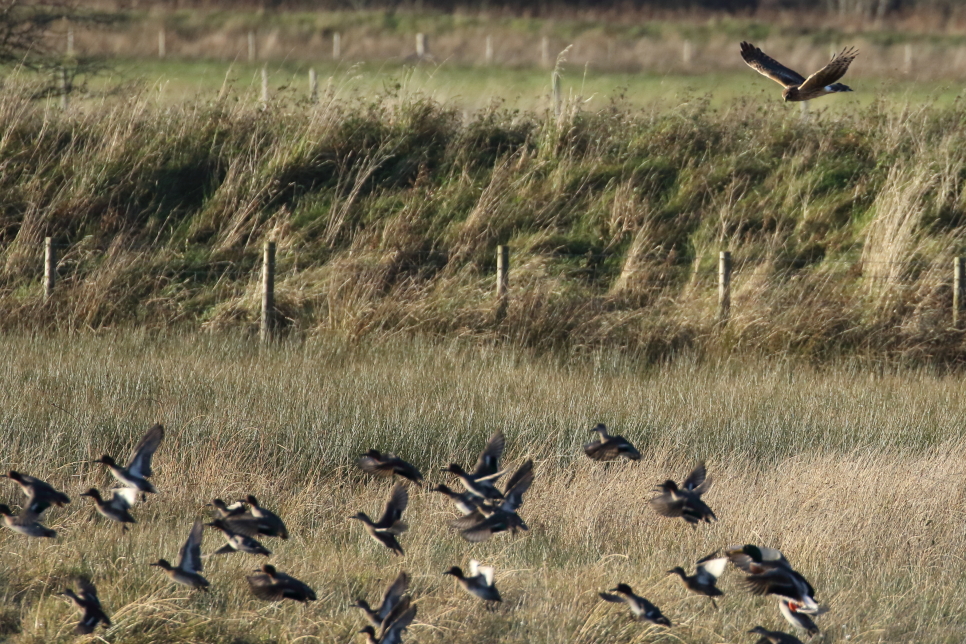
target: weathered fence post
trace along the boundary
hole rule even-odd
[[[254,31],[248,31],[248,59],[250,63],[256,60],[256,44],[255,35]]]
[[[263,65],[261,72],[261,101],[263,105],[267,105],[269,98],[269,88],[267,66]]]
[[[341,59],[341,36],[339,32],[335,32],[333,35],[333,47],[332,51],[333,59],[337,60]]]
[[[274,241],[267,241],[264,246],[262,272],[262,305],[260,329],[260,338],[263,343],[272,341],[275,330],[275,299],[274,295],[275,275],[275,265],[276,245]]]
[[[493,62],[494,54],[493,45],[493,41],[492,36],[488,35],[485,41],[485,61],[486,65],[491,65]]]
[[[953,327],[957,329],[961,328],[961,314],[966,297],[966,257],[954,257],[954,264],[953,295]]]
[[[685,66],[690,65],[692,60],[693,52],[692,44],[690,40],[685,40],[682,47],[682,61]]]
[[[59,72],[59,81],[61,93],[61,109],[66,110],[68,106],[70,87],[67,70],[66,68],[62,67]]]
[[[166,34],[163,28],[158,31],[158,52],[159,58],[165,58],[166,54]]]
[[[314,68],[310,68],[309,73],[309,98],[312,103],[318,103],[318,79],[316,70]]]
[[[74,32],[72,28],[73,27],[69,27],[67,33],[66,53],[67,57],[75,57]]]
[[[508,303],[509,275],[509,247],[505,245],[497,245],[497,283],[496,287],[497,303],[497,311],[496,316],[498,322],[505,317]]]
[[[46,237],[44,245],[44,299],[47,300],[52,296],[56,279],[56,250],[54,246],[52,237]]]
[[[731,295],[731,276],[732,270],[731,253],[728,251],[721,251],[719,256],[718,277],[718,283],[719,317],[722,322],[727,321],[730,315]]]
[[[912,72],[913,56],[913,49],[911,44],[906,44],[904,48],[904,65],[903,69],[904,73],[908,74]]]
[[[545,35],[541,40],[541,63],[543,67],[550,67],[550,49],[549,38]]]
[[[429,54],[428,45],[428,40],[425,34],[421,33],[416,33],[416,55],[418,59],[423,59]]]

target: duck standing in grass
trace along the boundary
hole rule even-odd
[[[156,487],[147,479],[153,475],[151,464],[152,458],[164,437],[164,427],[160,424],[156,424],[148,430],[134,449],[127,467],[121,467],[110,455],[105,455],[94,461],[108,466],[113,476],[125,487],[135,488],[143,493],[157,493]]]
[[[523,502],[523,495],[533,483],[533,461],[529,458],[513,475],[507,483],[503,500],[499,502],[481,502],[472,513],[451,522],[452,526],[460,530],[464,539],[473,543],[484,541],[496,533],[506,531],[516,534],[518,530],[529,530],[528,526],[517,513]]]
[[[259,599],[267,601],[280,601],[284,599],[290,599],[304,603],[318,600],[315,591],[305,583],[287,574],[277,571],[274,566],[266,564],[253,575],[246,577],[253,595]]]
[[[40,515],[47,509],[53,505],[60,507],[70,503],[70,498],[64,493],[57,490],[47,483],[37,478],[12,470],[2,476],[16,482],[28,499],[26,510]]]
[[[771,631],[759,626],[755,626],[757,627],[747,632],[761,636],[756,644],[804,644],[797,637],[778,631]]]
[[[212,554],[229,554],[235,552],[243,552],[257,555],[270,556],[272,552],[267,549],[258,541],[252,537],[246,535],[235,531],[230,523],[228,519],[218,519],[204,525],[208,526],[220,531],[226,539],[226,544]]]
[[[501,602],[502,598],[494,582],[494,567],[480,566],[478,561],[472,559],[469,563],[470,569],[470,574],[466,576],[460,567],[453,566],[442,574],[454,576],[465,591],[487,602]]]
[[[79,576],[74,579],[78,591],[75,595],[74,590],[68,589],[59,594],[68,598],[82,614],[81,620],[74,629],[75,634],[84,635],[92,633],[101,622],[105,628],[110,627],[112,623],[102,608],[94,585],[87,577]]]
[[[505,473],[499,470],[499,462],[505,446],[505,438],[502,432],[497,431],[490,438],[486,446],[480,455],[472,473],[467,472],[459,465],[454,462],[442,470],[456,475],[469,494],[485,499],[498,500],[503,498],[503,494],[495,487],[494,482]]]
[[[40,523],[40,514],[29,510],[22,510],[19,515],[13,515],[12,511],[6,504],[0,504],[0,513],[3,517],[3,522],[5,526],[14,531],[29,537],[44,538],[54,538],[58,535],[55,530],[46,527]]]
[[[397,605],[387,618],[380,628],[378,636],[373,626],[367,626],[358,632],[366,635],[366,644],[402,644],[402,634],[415,618],[417,611],[417,606],[411,606],[407,597],[406,600]]]
[[[350,606],[361,609],[369,622],[376,628],[382,628],[385,624],[387,618],[403,598],[409,588],[410,578],[406,571],[401,571],[395,580],[385,592],[378,608],[372,608],[365,599],[358,599]]]
[[[98,513],[105,517],[122,525],[122,531],[126,532],[128,528],[127,523],[136,523],[129,511],[136,502],[138,490],[133,488],[119,488],[112,490],[112,495],[110,499],[104,500],[97,488],[91,488],[86,492],[80,495],[93,498]]]
[[[409,526],[400,519],[408,504],[408,493],[405,487],[397,483],[381,517],[378,522],[373,522],[366,513],[360,512],[348,518],[350,519],[359,520],[363,525],[367,533],[376,541],[390,549],[395,554],[401,556],[405,553],[396,537],[407,530]]]
[[[705,464],[701,461],[679,487],[673,480],[667,480],[654,490],[661,493],[649,500],[650,504],[659,515],[672,518],[681,517],[693,526],[702,521],[709,523],[713,520],[717,521],[715,514],[700,498],[710,487],[711,479],[707,477]]]
[[[635,618],[656,624],[671,627],[672,625],[669,619],[663,615],[659,608],[644,598],[635,594],[629,585],[620,582],[615,588],[611,589],[606,593],[602,592],[598,595],[606,601],[616,603],[626,603],[630,609]]]
[[[370,449],[357,460],[358,467],[368,473],[383,477],[389,477],[396,474],[415,483],[417,486],[421,486],[423,479],[421,472],[414,466],[391,453],[382,453],[374,449]]]
[[[621,436],[609,434],[606,426],[601,422],[589,431],[598,433],[598,440],[586,443],[583,447],[585,453],[589,458],[599,461],[611,461],[620,457],[636,461],[641,458],[641,453],[631,443]]]
[[[204,570],[201,555],[201,548],[203,527],[201,520],[196,520],[184,545],[182,546],[177,564],[173,567],[166,559],[160,559],[150,566],[160,567],[171,579],[177,583],[185,585],[197,590],[207,591],[210,584],[200,573]]]
[[[683,583],[691,592],[709,597],[713,607],[718,609],[714,597],[723,596],[723,592],[716,587],[717,580],[723,572],[728,562],[728,557],[718,557],[716,552],[701,559],[697,562],[695,575],[689,577],[683,568],[676,567],[668,571],[669,575],[674,574],[678,575]]]

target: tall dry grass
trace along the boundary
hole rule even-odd
[[[269,237],[279,244],[278,303],[285,333],[360,338],[384,332],[472,336],[545,349],[619,345],[646,360],[660,360],[683,349],[711,354],[738,350],[821,359],[846,354],[903,362],[959,363],[964,356],[963,333],[951,327],[951,259],[962,253],[963,161],[966,133],[956,107],[905,107],[881,101],[843,117],[818,113],[806,122],[777,103],[736,102],[716,111],[699,98],[678,106],[633,110],[619,101],[596,113],[581,111],[579,98],[569,99],[562,116],[491,108],[472,115],[395,87],[372,99],[346,95],[334,85],[317,105],[290,94],[262,108],[227,91],[217,100],[162,109],[147,95],[87,104],[62,113],[9,92],[0,103],[0,194],[0,326],[7,329],[98,328],[129,325],[251,331],[258,320],[258,248]],[[735,261],[733,318],[725,328],[716,323],[716,254],[730,249]],[[496,245],[512,246],[511,297],[506,319],[497,324],[493,294]],[[42,239],[49,234],[60,246],[59,282],[53,300],[44,301],[40,288]]]
[[[0,361],[0,438],[4,446],[3,468],[15,467],[46,478],[75,496],[69,507],[50,511],[49,523],[61,533],[56,541],[31,540],[1,531],[0,625],[8,642],[72,642],[73,609],[55,595],[74,573],[91,574],[116,625],[102,636],[108,642],[348,642],[364,622],[347,604],[360,595],[374,599],[401,568],[410,572],[419,615],[407,642],[751,642],[752,626],[784,627],[773,600],[752,597],[741,589],[737,572],[725,573],[720,612],[667,578],[664,572],[731,543],[757,542],[779,547],[811,581],[830,611],[818,620],[828,642],[955,642],[966,623],[957,555],[963,548],[964,402],[962,379],[923,371],[876,370],[844,364],[821,369],[751,359],[701,364],[686,357],[663,368],[645,368],[617,352],[604,351],[580,358],[538,357],[518,349],[421,340],[350,345],[338,342],[285,343],[266,352],[243,338],[117,333],[106,335],[7,336]],[[348,515],[381,508],[390,485],[363,477],[351,463],[364,448],[391,449],[416,463],[433,483],[445,480],[439,466],[473,460],[489,434],[499,429],[507,435],[507,465],[534,457],[537,477],[522,511],[532,530],[516,539],[501,534],[485,544],[469,545],[445,526],[454,511],[437,495],[413,489],[402,560],[373,544]],[[212,593],[193,595],[174,586],[146,563],[175,555],[191,523],[213,496],[232,498],[250,492],[286,517],[293,538],[269,543],[273,563],[314,585],[321,599],[311,606],[265,605],[250,598],[242,577],[260,562],[244,554],[206,560]],[[149,424],[164,421],[168,434],[156,457],[158,495],[136,509],[138,522],[126,536],[94,515],[77,493],[110,480],[93,457],[125,453]],[[706,497],[721,521],[696,529],[658,517],[645,505],[653,486],[667,477],[682,477],[698,459],[706,459],[715,483]],[[491,614],[441,574],[472,557],[494,564],[505,603]],[[602,420],[636,443],[645,456],[639,463],[594,464],[580,454],[590,426]],[[625,611],[597,600],[596,594],[623,580],[657,603],[676,625],[669,631],[630,621]],[[19,503],[20,493],[8,481],[2,499]],[[219,539],[206,533],[203,552],[215,550]]]

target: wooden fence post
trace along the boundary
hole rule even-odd
[[[267,343],[273,339],[275,328],[275,299],[274,295],[275,277],[275,265],[276,245],[274,241],[267,241],[264,246],[263,253],[262,276],[262,305],[260,329],[260,338],[263,343]]]
[[[486,65],[491,65],[493,62],[494,54],[493,45],[493,41],[492,36],[488,35],[485,41],[485,61]]]
[[[416,33],[416,55],[418,59],[422,59],[426,57],[429,53],[428,48],[428,40],[425,34],[421,33]]]
[[[54,246],[52,237],[46,237],[44,245],[44,299],[47,300],[52,296],[55,284],[56,276],[56,250]]]
[[[508,303],[509,275],[509,247],[505,245],[497,245],[497,283],[496,287],[497,303],[497,311],[496,315],[497,321],[501,321],[505,317]]]
[[[318,79],[316,70],[314,68],[310,68],[309,73],[309,98],[312,103],[318,103]]]
[[[166,34],[163,28],[158,31],[158,52],[159,58],[165,58],[166,54]]]
[[[252,31],[248,31],[248,58],[249,62],[253,62],[256,58],[256,48],[255,33]]]
[[[267,66],[263,65],[261,72],[261,102],[265,105],[267,105],[269,98],[269,88]]]
[[[961,328],[961,314],[966,297],[966,269],[966,257],[954,257],[954,264],[953,295],[953,327],[957,329]]]
[[[904,48],[904,63],[903,72],[907,74],[912,73],[913,55],[913,49],[911,44],[906,44]]]
[[[74,33],[72,27],[69,27],[67,33],[66,53],[67,57],[74,57],[75,55]]]
[[[690,65],[693,55],[693,51],[692,44],[690,40],[685,40],[682,47],[682,61],[685,66]]]
[[[550,67],[550,51],[549,38],[545,35],[541,40],[541,63],[543,67]]]
[[[718,281],[719,317],[722,322],[727,321],[730,315],[731,295],[731,278],[732,270],[731,253],[728,251],[721,251],[719,257]]]
[[[61,93],[61,108],[67,111],[69,99],[68,95],[70,90],[70,86],[68,78],[68,74],[66,68],[62,67],[59,74],[59,81]]]
[[[337,60],[341,59],[341,37],[340,33],[336,32],[333,35],[333,59]]]

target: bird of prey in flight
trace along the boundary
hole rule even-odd
[[[853,48],[846,48],[821,69],[810,75],[807,79],[800,74],[786,67],[764,53],[757,47],[747,42],[741,42],[741,57],[751,68],[782,85],[785,89],[782,93],[784,101],[805,101],[833,93],[854,91],[849,87],[836,81],[843,77],[859,52]]]

